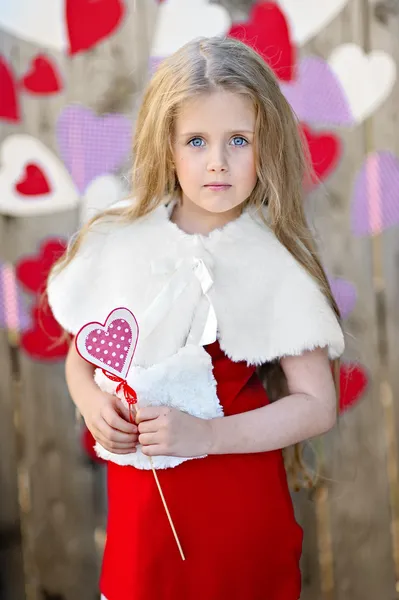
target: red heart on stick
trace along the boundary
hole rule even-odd
[[[293,79],[296,60],[296,52],[295,48],[291,42],[288,25],[284,14],[276,4],[271,2],[261,2],[254,5],[250,14],[249,20],[243,23],[233,24],[228,34],[231,37],[241,40],[258,52],[274,71],[277,77],[283,81],[289,81]]]
[[[52,63],[49,58],[44,55],[38,55],[33,61],[30,69],[24,77],[22,81],[24,88],[31,93],[44,95],[53,94],[61,91],[62,87],[61,79],[55,67]]]
[[[0,118],[8,121],[17,122],[21,120],[15,79],[10,67],[4,58],[0,56]]]
[[[114,31],[121,21],[125,12],[125,8],[122,0],[66,0],[66,20],[69,39],[69,54],[73,55],[79,52],[85,51],[91,48],[102,40],[106,38]]]

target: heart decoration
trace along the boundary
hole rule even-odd
[[[368,386],[368,376],[366,371],[360,364],[352,363],[345,363],[341,365],[340,374],[340,398],[339,405],[341,413],[356,405],[364,395]]]
[[[278,6],[272,2],[259,2],[253,6],[248,21],[243,23],[233,24],[228,33],[228,36],[242,41],[256,50],[274,71],[277,77],[283,81],[290,81],[294,76],[294,70],[296,62],[296,54],[295,49],[291,42],[288,26],[284,15]]]
[[[88,362],[97,366],[125,380],[131,364],[138,340],[139,330],[135,316],[126,308],[115,308],[108,316],[105,323],[93,322],[84,325],[75,337],[76,348],[80,356]]]
[[[47,278],[52,267],[59,258],[65,253],[67,246],[66,240],[55,238],[50,238],[40,244],[38,254],[20,258],[16,265],[16,276],[18,280],[27,291],[36,295],[42,294],[46,287]]]
[[[26,310],[25,304],[19,288],[14,268],[10,263],[5,263],[0,261],[0,328],[6,329],[10,331],[21,332],[27,329],[30,324],[30,320]]]
[[[42,360],[48,362],[63,360],[67,355],[69,348],[69,344],[71,337],[63,331],[61,327],[54,318],[46,298],[39,296],[32,308],[31,313],[33,323],[31,328],[24,332],[21,337],[21,347],[27,355],[36,360]]]
[[[25,134],[10,135],[5,139],[1,148],[0,161],[0,214],[5,214],[13,216],[25,216],[54,213],[75,208],[79,200],[77,191],[66,169],[59,159],[39,140]]]
[[[358,236],[380,234],[388,228],[399,225],[399,158],[387,151],[381,151],[368,154],[355,180],[351,205],[351,228],[353,233]]]
[[[7,62],[4,57],[0,56],[0,119],[13,122],[20,122],[21,118],[18,98],[17,93],[17,86],[15,77],[10,66]]]
[[[85,51],[91,48],[110,35],[118,26],[121,22],[125,13],[125,6],[121,0],[86,0],[66,0],[66,19],[69,41],[69,54],[73,55],[79,52]]]
[[[225,36],[232,24],[228,13],[225,8],[210,3],[206,0],[164,0],[158,9],[157,21],[151,55],[156,60],[165,58],[189,41],[199,37]]]
[[[314,186],[320,181],[324,181],[335,169],[338,163],[342,153],[342,148],[340,138],[332,132],[314,132],[308,125],[302,124],[300,127],[308,146],[313,172],[310,177],[310,181],[305,183],[308,186]]]
[[[42,48],[48,48],[73,55],[91,48],[112,34],[122,21],[125,13],[125,3],[121,0],[34,0],[0,0],[0,29],[8,32],[18,38]]]
[[[281,89],[297,116],[302,121],[313,124],[328,125],[353,125],[354,119],[347,98],[340,82],[327,62],[321,58],[309,56],[302,59],[299,64],[297,80],[289,83],[284,82],[280,84]]]
[[[49,183],[42,170],[40,167],[33,163],[30,163],[25,166],[25,171],[20,181],[15,183],[15,190],[20,194],[26,196],[40,196],[50,194],[51,190]]]
[[[361,47],[355,44],[348,43],[335,48],[328,60],[331,69],[340,83],[348,102],[350,110],[356,124],[360,123],[376,111],[383,101],[389,96],[396,79],[396,63],[390,55],[382,51],[373,51],[366,55]]]
[[[32,326],[21,336],[21,346],[26,354],[36,360],[43,360],[47,361],[62,360],[68,353],[70,336],[64,333],[61,327],[55,319],[48,304],[45,292],[48,275],[53,265],[64,253],[67,246],[67,242],[58,238],[51,238],[41,244],[38,253],[32,256],[21,258],[16,265],[16,277],[25,289],[36,296],[31,310]]]
[[[55,64],[52,64],[51,60],[44,55],[39,55],[33,60],[28,73],[23,77],[22,84],[25,90],[33,94],[47,95],[57,93],[61,91],[63,87],[60,75],[57,71]]]
[[[291,29],[293,38],[297,44],[303,45],[319,32],[323,30],[340,12],[348,2],[348,0],[279,0],[279,4],[286,15]]]
[[[70,105],[63,110],[57,122],[56,129],[57,139],[61,157],[79,191],[83,194],[87,187],[93,180],[102,175],[115,172],[130,155],[132,131],[133,126],[131,120],[120,114],[111,114],[103,116],[97,116],[90,110],[79,105]]]

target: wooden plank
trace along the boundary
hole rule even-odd
[[[324,557],[324,577],[331,568],[332,581],[322,582],[323,598],[339,600],[371,600],[394,597],[394,571],[391,542],[389,534],[390,524],[389,489],[386,462],[384,414],[379,399],[380,367],[379,363],[373,254],[371,240],[353,238],[350,229],[350,202],[354,178],[363,161],[366,148],[364,126],[349,130],[340,130],[344,145],[344,155],[338,169],[325,186],[321,187],[309,200],[308,209],[320,238],[323,258],[328,271],[335,276],[340,276],[356,284],[358,300],[355,310],[345,324],[347,335],[346,359],[360,361],[368,371],[371,381],[368,393],[357,407],[340,418],[339,424],[333,433],[325,437],[325,450],[327,454],[326,483],[328,494],[326,508],[330,523],[331,555]],[[364,43],[364,3],[359,0],[352,0],[340,16],[305,49],[327,58],[334,47],[347,42]]]

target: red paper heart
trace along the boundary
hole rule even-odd
[[[41,94],[45,95],[59,92],[62,88],[61,80],[55,66],[45,55],[38,55],[33,61],[30,70],[25,76],[22,81],[24,88],[28,91],[35,94]]]
[[[45,288],[48,275],[53,265],[65,252],[67,245],[65,241],[58,238],[50,238],[40,246],[38,254],[25,258],[20,259],[17,263],[16,268],[16,275],[19,282],[30,292],[36,294],[42,294]]]
[[[12,72],[8,64],[3,57],[0,57],[0,119],[2,119],[14,122],[18,122],[21,120],[20,113],[19,104],[17,96],[16,83]]]
[[[47,195],[51,192],[50,186],[42,170],[35,163],[30,163],[26,165],[24,173],[21,180],[15,184],[15,189],[21,194],[27,196]]]
[[[301,124],[300,127],[304,136],[309,149],[310,157],[312,164],[313,172],[310,176],[310,181],[306,181],[304,185],[312,186],[326,179],[335,169],[341,157],[342,149],[340,138],[333,133],[327,132],[317,133],[313,131],[305,124]]]
[[[59,324],[54,318],[46,300],[40,298],[36,304],[32,307],[32,328],[23,333],[21,337],[21,347],[31,358],[50,362],[64,359],[68,352],[71,336],[65,334]]]
[[[296,59],[296,51],[290,39],[289,29],[284,14],[277,5],[271,2],[261,2],[254,5],[250,14],[249,20],[243,23],[233,24],[228,34],[231,37],[241,40],[258,52],[274,71],[278,78],[283,81],[290,81],[294,76],[294,71]]]
[[[340,377],[340,411],[341,413],[357,404],[364,394],[368,385],[368,376],[366,372],[360,364],[353,363],[341,364]]]
[[[69,54],[73,55],[79,52],[88,50],[102,40],[107,37],[114,31],[121,21],[125,12],[124,3],[120,0],[66,0],[66,18],[69,41]]]

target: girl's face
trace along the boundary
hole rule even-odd
[[[240,205],[249,197],[257,182],[254,151],[255,121],[255,112],[251,101],[246,97],[226,91],[218,91],[211,94],[204,94],[185,103],[176,119],[173,143],[173,150],[176,173],[182,190],[183,206],[192,203],[194,208],[213,213],[225,213],[229,210],[232,215],[239,212]]]

